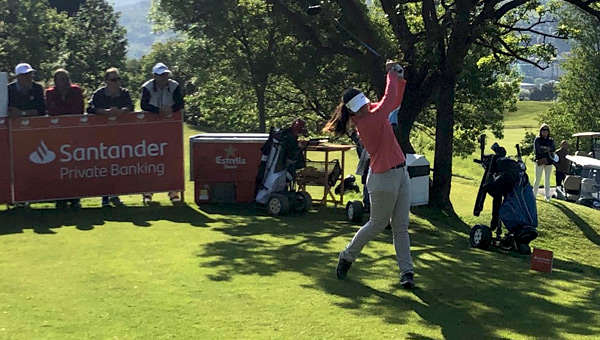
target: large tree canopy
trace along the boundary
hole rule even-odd
[[[49,0],[51,7],[55,8],[58,12],[60,12],[64,11],[70,16],[74,15],[78,10],[81,5],[87,1],[85,0]]]
[[[36,78],[46,81],[51,79],[53,71],[59,67],[66,68],[71,74],[72,80],[90,91],[100,85],[104,70],[111,66],[118,67],[124,65],[126,50],[125,30],[118,23],[118,16],[106,0],[87,0],[79,9],[74,16],[69,17],[65,12],[58,13],[56,9],[52,8],[47,0],[26,0],[18,1],[0,0],[0,69],[11,70],[20,62],[29,62],[37,71]]]
[[[549,113],[541,117],[541,121],[545,122],[551,126],[553,135],[558,144],[562,139],[570,140],[573,133],[589,131],[600,131],[600,22],[578,11],[570,11],[564,16],[563,25],[571,30],[571,35],[575,42],[570,56],[562,66],[566,72],[561,78],[558,86],[559,96],[559,103],[551,109]]]
[[[441,1],[428,0],[418,1],[380,0],[378,4],[386,15],[400,54],[406,66],[408,85],[400,114],[399,142],[406,150],[411,151],[410,134],[418,117],[430,105],[435,106],[435,145],[434,176],[430,203],[445,208],[452,208],[449,199],[456,130],[458,89],[461,77],[467,68],[469,54],[474,48],[481,47],[488,49],[492,57],[500,61],[502,57],[521,59],[542,66],[553,57],[553,47],[546,44],[533,44],[529,34],[540,33],[546,36],[562,36],[562,32],[551,34],[536,31],[536,27],[544,23],[555,8],[552,2],[542,7],[540,1],[531,0]],[[306,8],[312,1],[267,0],[296,26],[297,32],[322,50],[332,53],[346,53],[361,60],[376,87],[381,88],[382,71],[374,56],[363,53],[349,53],[346,45],[342,46],[337,42],[328,40],[319,33],[319,29],[306,14]],[[375,46],[377,41],[372,38],[380,36],[373,31],[368,9],[362,0],[341,0],[334,2],[325,2],[321,5],[341,22],[354,24],[356,35]],[[592,1],[568,1],[594,13],[595,7]]]
[[[318,17],[308,16],[307,9],[315,0],[275,0],[213,1],[155,0],[161,10],[161,17],[178,31],[185,32],[203,54],[204,61],[212,61],[206,68],[214,72],[211,79],[204,79],[204,85],[196,81],[196,92],[191,96],[199,102],[208,102],[211,94],[200,88],[211,89],[212,96],[227,95],[209,103],[221,116],[230,113],[227,109],[240,105],[239,114],[249,115],[247,107],[240,102],[249,98],[244,89],[253,89],[261,131],[270,117],[279,115],[271,109],[295,111],[311,110],[319,117],[327,117],[343,88],[355,85],[381,96],[384,85],[384,61],[353,40],[352,35],[374,47],[384,56],[400,60],[405,66],[408,84],[399,116],[398,140],[405,151],[413,151],[410,135],[416,124],[435,137],[434,179],[430,197],[433,205],[451,209],[450,196],[453,155],[469,153],[475,146],[475,136],[489,128],[500,137],[502,129],[502,112],[514,106],[516,82],[510,71],[510,64],[518,59],[544,68],[554,56],[554,48],[545,41],[551,37],[565,37],[565,31],[547,32],[539,28],[551,20],[560,3],[571,3],[596,16],[598,7],[591,1],[542,2],[534,0],[496,0],[416,1],[380,0],[368,4],[362,0],[340,0],[321,3],[322,13]],[[243,68],[231,73],[232,66],[244,64]],[[532,39],[531,34],[537,34],[542,39]],[[269,94],[274,103],[269,106]]]

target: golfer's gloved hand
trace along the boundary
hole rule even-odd
[[[398,77],[403,78],[404,76],[404,71],[403,67],[398,64],[395,64],[394,69],[398,74]]]

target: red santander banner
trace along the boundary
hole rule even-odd
[[[69,198],[172,191],[184,191],[182,116],[179,112],[169,115],[160,115],[143,112],[117,115],[86,115],[18,118],[10,120],[10,134],[12,153],[12,170],[15,202],[30,202]]]
[[[8,117],[0,117],[0,204],[6,204],[11,202],[11,187],[10,164],[10,151],[8,121]]]

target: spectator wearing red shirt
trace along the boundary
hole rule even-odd
[[[72,85],[70,75],[66,69],[57,69],[54,73],[54,87],[47,89],[45,105],[49,115],[52,116],[76,114],[83,114],[84,110],[84,99],[82,89],[77,85]],[[76,210],[81,209],[80,198],[76,198],[74,199],[56,201],[56,208],[63,210],[70,204],[71,209]]]
[[[55,86],[46,90],[46,108],[49,115],[52,116],[72,114],[83,114],[84,110],[84,99],[82,90],[78,85],[72,84],[69,73],[64,69],[57,69],[54,73],[54,82]]]
[[[323,130],[341,135],[346,133],[348,122],[352,119],[362,143],[371,156],[370,169],[368,173],[366,186],[369,192],[371,205],[369,221],[356,233],[352,240],[340,254],[336,272],[338,279],[345,279],[352,263],[356,260],[365,245],[379,234],[390,223],[392,231],[397,263],[401,273],[400,284],[407,289],[414,288],[414,271],[410,251],[410,240],[408,231],[410,206],[410,178],[405,165],[405,156],[398,142],[387,116],[401,104],[406,84],[403,75],[403,69],[395,62],[389,60],[386,64],[387,82],[383,98],[377,103],[372,103],[360,90],[354,89],[347,90],[342,97],[342,101]]]

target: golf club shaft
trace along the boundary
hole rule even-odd
[[[371,47],[355,35],[345,27],[336,19],[335,22],[336,20],[337,25],[341,28],[356,41],[363,46],[370,52],[376,56],[383,60],[387,60],[373,48]]]

